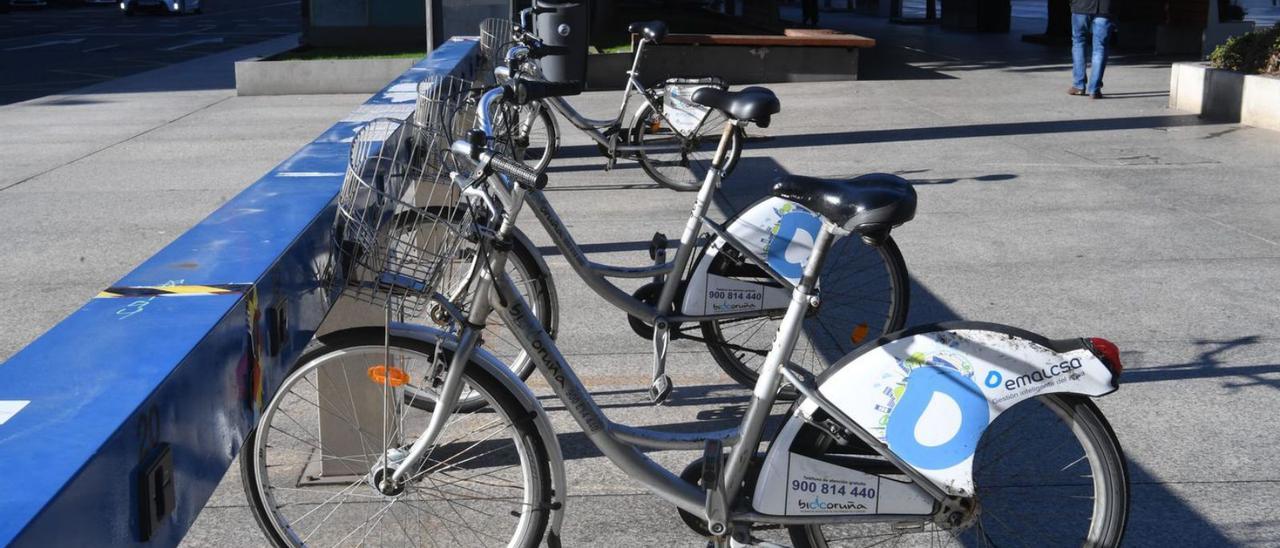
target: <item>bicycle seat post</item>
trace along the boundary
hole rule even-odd
[[[642,37],[638,41],[633,59],[633,63],[630,69],[626,72],[630,77],[638,80],[639,76],[638,69],[644,47],[648,39]]]

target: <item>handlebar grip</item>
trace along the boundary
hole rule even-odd
[[[507,99],[516,104],[522,105],[532,101],[555,97],[576,95],[581,93],[582,85],[580,81],[552,82],[537,80],[517,79],[503,85],[509,92],[505,94]]]
[[[529,57],[535,59],[540,59],[548,56],[559,55],[567,55],[570,51],[568,47],[564,46],[558,46],[541,44],[537,45],[529,46]]]
[[[493,167],[495,171],[513,178],[523,185],[532,187],[538,190],[545,188],[547,182],[547,178],[545,174],[532,170],[520,163],[501,155],[495,154],[491,155],[489,165]]]

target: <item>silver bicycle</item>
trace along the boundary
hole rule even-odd
[[[654,355],[650,399],[660,404],[674,387],[666,371],[667,350],[672,341],[682,339],[704,343],[723,371],[744,386],[753,386],[808,255],[822,221],[811,209],[774,197],[766,197],[721,224],[708,217],[713,195],[724,179],[723,170],[708,170],[671,260],[667,260],[667,237],[659,232],[650,243],[651,267],[614,266],[590,261],[541,189],[533,189],[524,195],[536,218],[576,273],[592,291],[626,314],[636,335],[654,342]],[[798,344],[794,363],[816,374],[859,345],[903,326],[908,312],[909,282],[905,261],[887,229],[836,243],[818,279],[826,298],[806,317],[806,334]],[[502,113],[522,107],[512,102],[522,96],[554,97],[574,90],[574,85],[511,78],[503,86],[471,89],[467,83],[447,76],[424,79],[421,96],[439,96],[438,89],[479,96],[466,101],[465,109],[451,113],[436,107],[437,100],[420,99],[419,110],[441,116],[443,128],[476,126],[499,151],[513,150],[502,138]],[[522,268],[518,278],[527,295],[543,296],[555,283],[539,268]],[[520,230],[514,230],[511,256],[516,264],[540,264],[541,257]],[[522,379],[534,371],[526,354],[507,361]],[[619,288],[610,278],[654,280],[631,292]],[[534,310],[554,327],[558,311],[553,300]],[[500,358],[510,358],[518,348],[504,332]],[[721,132],[731,136],[741,125],[727,122]],[[792,184],[809,184],[809,178],[792,177]],[[488,183],[509,186],[509,181],[489,179]],[[795,390],[786,390],[783,397],[795,397]],[[445,105],[456,106],[460,101],[442,101]],[[858,184],[874,185],[873,179]]]
[[[888,335],[849,354],[818,378],[789,363],[809,309],[823,297],[816,279],[833,241],[889,229],[914,206],[885,196],[905,181],[882,174],[878,191],[843,181],[774,187],[776,197],[814,208],[823,224],[739,425],[717,433],[656,431],[614,423],[603,413],[505,271],[511,237],[526,194],[545,184],[545,176],[486,148],[483,134],[452,147],[476,162],[471,175],[453,178],[460,201],[494,213],[487,218],[438,213],[431,238],[392,254],[385,238],[365,239],[358,235],[386,234],[380,221],[394,217],[410,189],[372,177],[350,178],[338,205],[346,220],[339,253],[359,258],[355,285],[374,284],[390,301],[434,299],[465,327],[456,335],[423,326],[396,323],[340,333],[344,342],[290,374],[269,403],[241,455],[247,491],[262,528],[275,545],[336,545],[559,546],[562,519],[573,506],[557,439],[541,403],[507,367],[476,346],[481,327],[495,311],[533,357],[537,368],[591,443],[622,471],[683,513],[693,529],[718,546],[795,544],[799,546],[936,545],[1118,546],[1128,510],[1128,480],[1120,444],[1091,399],[1116,390],[1122,367],[1116,345],[1098,337],[1052,340],[1016,328],[972,322],[927,326]],[[465,314],[429,288],[465,241],[474,241],[487,266]],[[766,96],[719,93],[694,95],[694,100],[723,111],[737,124],[767,121],[772,109]],[[642,450],[702,450],[683,478],[656,464]],[[802,394],[776,432],[766,432],[765,422],[784,383]],[[514,182],[495,203],[470,190],[496,171]],[[476,394],[486,405],[462,411],[456,405],[465,394]]]
[[[526,103],[511,120],[497,120],[497,126],[511,129],[497,136],[511,141],[514,156],[536,170],[543,170],[558,151],[560,130],[556,115],[592,139],[607,160],[606,169],[610,169],[619,158],[636,159],[649,177],[665,187],[687,191],[698,190],[710,169],[711,159],[720,140],[720,129],[726,120],[721,113],[692,103],[688,97],[703,86],[727,90],[727,85],[718,78],[673,78],[647,88],[642,82],[639,70],[645,48],[660,44],[667,34],[667,27],[661,20],[631,24],[629,31],[639,36],[618,111],[612,118],[596,119],[583,115],[560,95]],[[539,59],[560,53],[561,48],[547,45],[527,30],[531,25],[530,10],[524,10],[521,25],[500,19],[488,19],[481,26],[481,48],[490,64],[504,77],[542,78]],[[735,127],[727,144],[725,164],[720,169],[726,174],[733,172],[741,155],[745,132]],[[637,97],[641,104],[633,111],[628,111]]]

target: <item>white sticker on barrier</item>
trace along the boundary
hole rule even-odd
[[[0,400],[0,425],[4,424],[31,402],[28,400]]]

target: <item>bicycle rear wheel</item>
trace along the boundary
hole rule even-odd
[[[376,368],[386,364],[381,328],[363,328],[338,333],[325,352],[290,375],[264,411],[241,456],[243,482],[256,519],[272,543],[279,546],[324,545],[537,546],[545,531],[550,503],[550,479],[547,450],[526,411],[500,383],[473,361],[463,373],[467,389],[485,402],[478,410],[456,412],[416,474],[398,490],[387,494],[374,487],[375,477],[404,452],[429,421],[431,413],[412,401],[430,396],[431,386],[440,381],[452,355],[446,348],[417,339],[393,337],[390,342],[391,364],[405,375],[383,369],[386,378],[408,381],[391,389],[374,380]]]
[[[930,522],[921,530],[909,531],[893,524],[826,524],[790,528],[792,540],[796,547],[859,546],[1105,546],[1118,546],[1122,538],[1128,512],[1128,478],[1123,454],[1115,435],[1095,405],[1086,397],[1071,395],[1049,395],[1022,402],[998,417],[981,440],[974,458],[975,491],[980,510],[972,524],[964,529],[944,529]],[[828,435],[816,435],[811,449],[816,455],[841,452]]]
[[[836,241],[828,252],[818,283],[819,307],[806,318],[791,357],[791,362],[817,375],[837,360],[865,342],[873,341],[883,334],[901,329],[905,323],[909,304],[909,281],[904,260],[891,237],[878,246],[869,246],[857,237],[845,237]],[[704,341],[718,365],[733,379],[747,387],[753,386],[780,326],[785,310],[776,310],[765,316],[707,321],[701,324]],[[794,389],[788,386],[779,395],[784,398],[796,397]],[[729,265],[712,263],[712,273]]]
[[[718,146],[723,126],[728,120],[722,112],[713,109],[707,113],[706,119],[692,134],[686,135],[676,130],[651,106],[645,106],[636,117],[632,133],[634,144],[643,147],[637,154],[637,158],[645,172],[655,181],[668,188],[684,191],[698,190],[702,184]],[[726,152],[726,174],[733,171],[741,154],[745,136],[740,128],[734,128]]]
[[[558,147],[558,136],[552,115],[546,107],[538,103],[520,106],[503,103],[498,106],[493,118],[493,135],[497,149],[509,155],[535,171],[540,172],[546,168]]]

